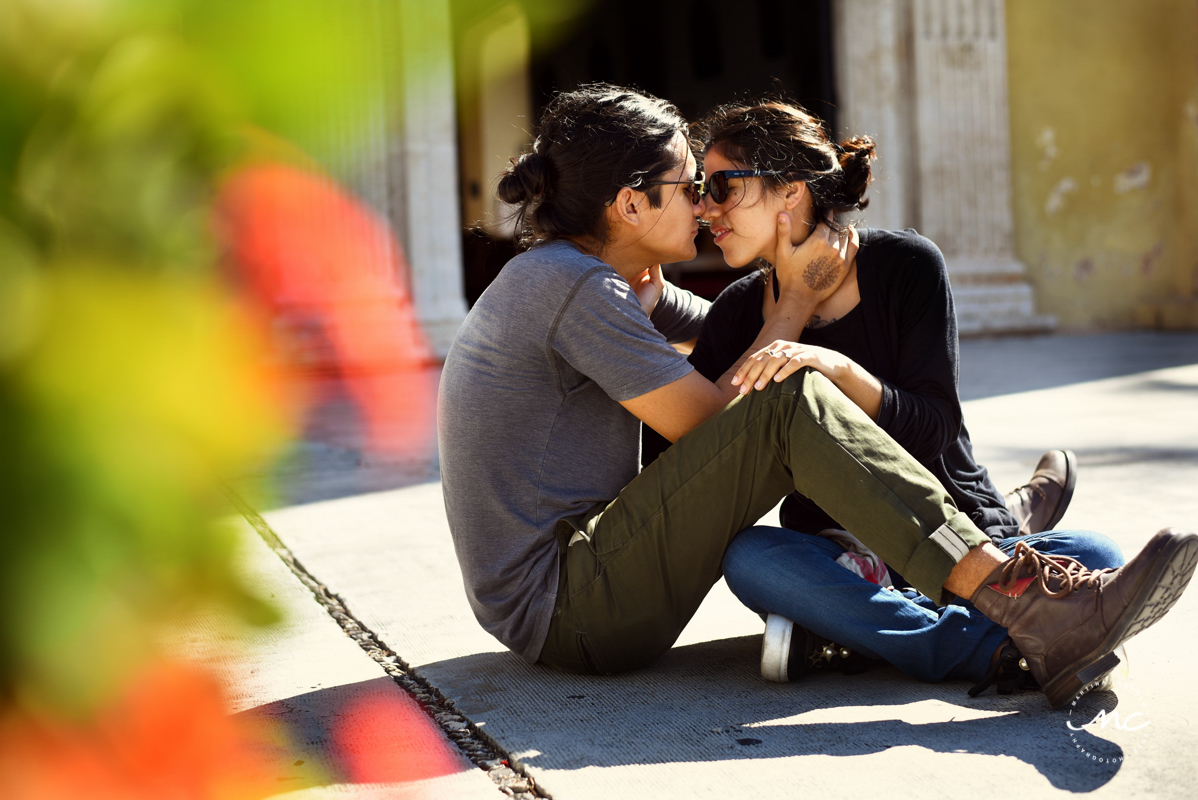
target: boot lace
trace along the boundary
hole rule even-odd
[[[1022,577],[1035,575],[1042,591],[1047,597],[1058,599],[1080,589],[1101,589],[1103,576],[1116,570],[1110,569],[1090,570],[1074,558],[1062,556],[1050,556],[1037,551],[1023,542],[1019,542],[1011,559],[1004,565],[998,583],[1000,591],[1008,591]],[[1055,575],[1060,579],[1060,585],[1055,591],[1050,588],[1050,580]]]

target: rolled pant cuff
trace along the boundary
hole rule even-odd
[[[903,576],[925,596],[936,599],[939,604],[944,605],[952,595],[942,589],[954,567],[973,547],[993,541],[977,528],[965,513],[958,512],[919,544],[905,566],[899,568]]]

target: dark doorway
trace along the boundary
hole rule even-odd
[[[674,102],[692,120],[721,102],[780,91],[834,125],[835,98],[831,27],[831,0],[746,0],[731,11],[729,5],[707,0],[608,0],[596,4],[572,35],[548,48],[533,41],[533,72],[534,106],[538,111],[556,91],[567,91],[585,82],[602,81],[635,86]]]

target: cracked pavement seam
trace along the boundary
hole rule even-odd
[[[338,624],[400,687],[412,697],[471,763],[485,771],[501,792],[518,800],[533,800],[537,798],[551,798],[504,748],[455,708],[454,703],[417,673],[373,632],[351,614],[341,597],[331,591],[304,568],[261,515],[250,506],[231,487],[223,486],[223,490],[230,502]]]

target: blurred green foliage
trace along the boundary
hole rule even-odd
[[[532,41],[543,46],[552,46],[565,37],[585,21],[587,12],[595,5],[594,0],[451,0],[450,5],[455,28],[463,30],[482,22],[508,7],[517,6],[527,21]]]
[[[288,141],[310,146],[339,128],[338,109],[362,109],[417,79],[388,80],[396,64],[391,38],[417,0],[0,0],[0,704],[82,715],[93,709],[158,647],[162,633],[193,613],[222,603],[250,622],[268,623],[276,612],[241,586],[233,567],[236,545],[231,529],[213,521],[230,513],[218,489],[219,479],[265,459],[287,440],[292,414],[275,379],[263,372],[263,321],[225,285],[210,211],[223,175],[261,152],[261,143]],[[563,29],[579,19],[586,0],[529,0],[521,4],[534,31]],[[502,4],[489,0],[454,0],[450,5],[457,26],[488,16]]]
[[[233,608],[249,622],[268,623],[276,613],[239,584],[232,566],[236,542],[214,519],[231,512],[218,493],[218,479],[269,456],[287,437],[290,416],[277,384],[263,370],[261,325],[222,283],[209,209],[222,173],[243,158],[248,124],[301,140],[322,124],[318,111],[335,96],[374,91],[373,77],[353,54],[355,38],[368,29],[378,4],[279,0],[238,3],[221,0],[0,0],[0,604],[0,702],[83,713],[105,698],[135,664],[151,655],[163,628],[217,602]]]

